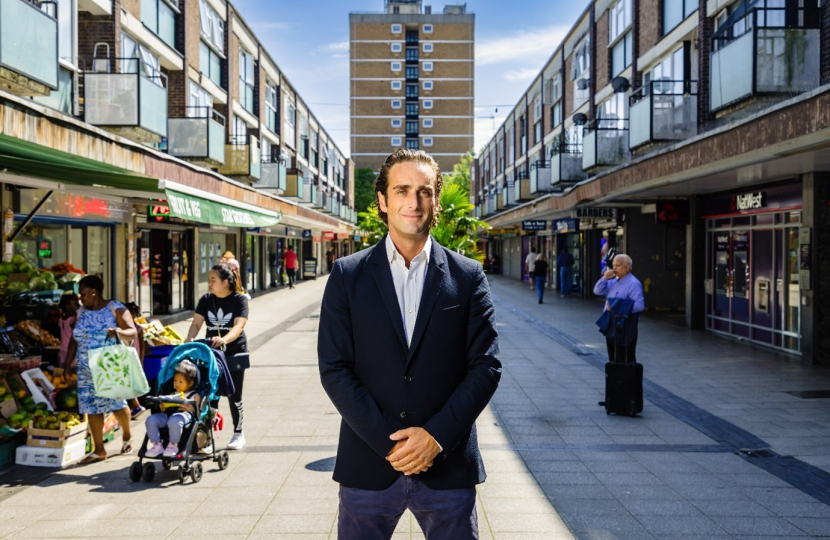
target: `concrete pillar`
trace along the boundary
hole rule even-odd
[[[828,182],[830,182],[830,172],[813,172],[802,176],[802,195],[803,199],[802,228],[810,228],[811,250],[811,281],[807,290],[802,283],[801,298],[801,314],[802,358],[807,362],[830,367],[830,257],[825,252],[830,244],[830,206],[828,206]]]
[[[706,241],[705,222],[700,219],[700,213],[698,209],[699,200],[696,196],[689,199],[689,208],[690,222],[687,227],[686,260],[686,323],[689,328],[701,330],[705,328],[705,304],[706,252]]]

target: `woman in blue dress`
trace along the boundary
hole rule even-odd
[[[81,463],[91,463],[105,460],[107,455],[103,439],[103,429],[105,414],[113,412],[121,428],[123,435],[121,454],[129,454],[133,451],[130,424],[130,411],[125,400],[115,400],[102,397],[96,395],[90,370],[88,352],[92,349],[100,348],[112,343],[112,337],[119,343],[124,339],[134,339],[137,334],[132,317],[127,309],[120,303],[103,298],[103,282],[98,276],[90,275],[79,281],[79,293],[81,306],[76,315],[76,321],[67,356],[68,363],[77,368],[78,400],[80,413],[88,415],[89,428],[94,442],[94,452],[84,458]]]

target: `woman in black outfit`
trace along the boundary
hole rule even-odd
[[[214,348],[223,348],[236,391],[230,400],[230,407],[234,425],[234,434],[227,448],[236,450],[241,449],[246,441],[243,432],[244,410],[242,396],[244,374],[250,363],[247,341],[244,329],[248,319],[248,300],[246,296],[237,292],[237,278],[233,271],[225,264],[219,264],[212,267],[209,276],[209,292],[199,300],[186,341],[193,341],[198,335],[203,323],[208,320],[206,337],[211,340]],[[218,400],[210,405],[218,407]]]
[[[542,304],[548,269],[548,263],[544,256],[540,253],[536,258],[534,265],[533,276],[534,276],[538,299],[538,303]]]

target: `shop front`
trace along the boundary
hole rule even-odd
[[[161,181],[159,185],[165,192],[167,206],[156,209],[150,207],[147,223],[139,225],[137,233],[138,295],[141,308],[152,315],[170,315],[194,309],[196,300],[208,291],[209,268],[218,263],[225,251],[232,251],[240,260],[243,277],[247,276],[246,253],[239,250],[241,243],[241,231],[247,228],[265,228],[275,226],[282,217],[277,213],[169,181]],[[259,275],[256,266],[258,258],[254,257],[251,283],[255,283]],[[252,247],[261,248],[262,242],[251,242]],[[164,214],[163,219],[153,213]]]
[[[579,221],[574,218],[562,218],[551,221],[552,230],[555,235],[555,244],[553,252],[551,256],[551,266],[556,269],[554,277],[554,282],[557,289],[561,290],[560,283],[560,278],[556,262],[559,255],[562,251],[567,251],[572,256],[574,263],[572,267],[571,278],[571,291],[579,294],[582,290],[581,268],[582,270],[582,245],[581,234],[579,230]]]
[[[800,181],[766,187],[758,187],[750,191],[718,195],[701,201],[701,218],[706,222],[706,259],[705,306],[707,330],[794,353],[801,353],[801,331],[799,258],[802,244],[809,245],[809,229],[802,229],[802,189]]]
[[[284,252],[290,244],[298,253],[302,230],[280,224],[270,227],[247,228],[245,235],[245,243],[244,262],[246,286],[249,293],[260,293],[287,285],[287,281],[284,276]]]
[[[579,223],[578,227],[580,232],[576,235],[579,239],[580,258],[574,260],[580,264],[579,272],[574,270],[575,281],[579,275],[578,287],[584,297],[591,297],[594,284],[606,270],[611,268],[613,264],[613,258],[618,254],[625,252],[624,215],[620,208],[592,207],[590,208],[577,208],[572,215]],[[569,251],[573,250],[573,245],[568,245]],[[573,236],[569,240],[573,242]]]
[[[105,294],[121,299],[125,298],[124,276],[117,276],[115,263],[116,242],[131,219],[132,207],[119,198],[91,197],[61,192],[50,192],[44,189],[20,187],[13,190],[12,206],[13,210],[13,223],[6,224],[7,237],[17,231],[13,241],[13,254],[21,257],[35,269],[52,270],[59,273],[66,273],[65,268],[75,268],[100,277],[104,283]]]

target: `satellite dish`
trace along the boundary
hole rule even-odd
[[[577,87],[579,90],[583,90],[588,89],[590,81],[590,79],[586,77],[581,79],[577,81]]]
[[[573,115],[573,120],[574,124],[579,125],[583,125],[587,123],[588,119],[587,115],[583,113],[577,113]]]
[[[612,87],[615,93],[623,93],[627,91],[630,87],[630,83],[628,79],[624,77],[615,77],[611,82]]]

